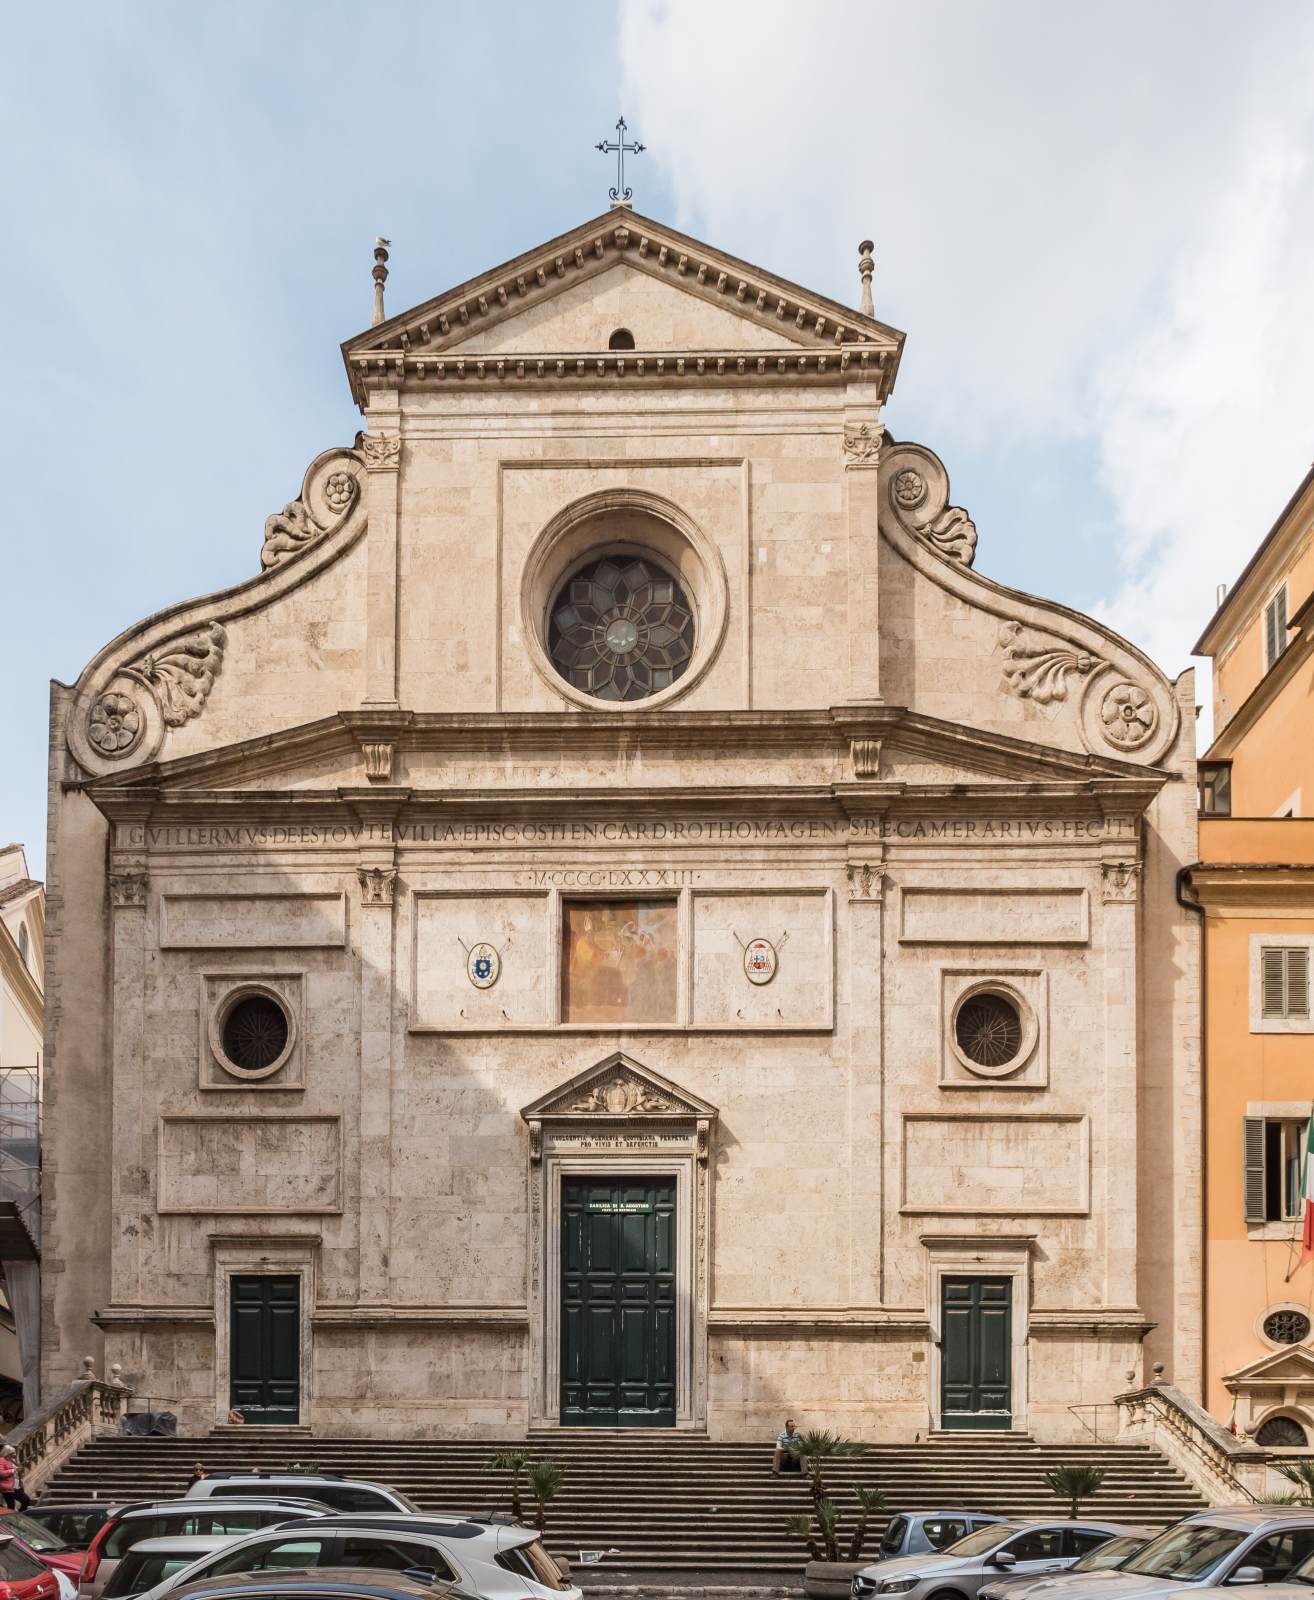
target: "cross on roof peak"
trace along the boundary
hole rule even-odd
[[[612,205],[625,205],[632,200],[632,190],[624,185],[624,158],[627,153],[637,155],[647,148],[640,142],[627,142],[625,136],[629,129],[622,115],[615,125],[617,137],[615,141],[600,140],[594,148],[603,153],[615,153],[617,157],[617,181],[615,186],[608,191]]]

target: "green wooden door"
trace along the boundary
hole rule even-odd
[[[943,1278],[941,1315],[942,1427],[949,1429],[1006,1429],[1012,1427],[1011,1400],[1011,1315],[1012,1279],[964,1276]]]
[[[230,1406],[240,1411],[248,1424],[296,1424],[299,1420],[300,1317],[298,1275],[234,1275],[230,1280]]]
[[[564,1426],[673,1426],[675,1421],[675,1284],[674,1261],[675,1178],[632,1177],[622,1179],[566,1178],[562,1185],[561,1284],[561,1420]]]

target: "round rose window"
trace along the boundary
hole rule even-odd
[[[644,699],[670,686],[686,672],[694,650],[693,610],[679,582],[649,556],[611,555],[591,562],[565,581],[555,596],[549,614],[548,653],[556,671],[576,689],[605,701],[627,701]]]
[[[1311,1333],[1311,1320],[1303,1311],[1284,1308],[1269,1314],[1263,1321],[1263,1332],[1268,1339],[1278,1344],[1295,1344],[1303,1342]]]
[[[268,995],[256,994],[243,997],[231,1008],[223,1022],[222,1033],[223,1052],[230,1068],[243,1072],[264,1073],[277,1062],[287,1047],[289,1036],[288,1018],[282,1007]]]
[[[985,1068],[999,1068],[1014,1060],[1022,1049],[1023,1027],[1017,1007],[1002,995],[987,992],[973,995],[960,1006],[955,1019],[955,1036],[959,1049],[969,1061]]]

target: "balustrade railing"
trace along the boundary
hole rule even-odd
[[[1229,1433],[1189,1396],[1169,1383],[1157,1382],[1150,1386],[1118,1396],[1119,1438],[1129,1442],[1143,1442],[1158,1450],[1214,1504],[1245,1502],[1256,1503],[1269,1487],[1268,1453]]]
[[[46,1405],[10,1432],[4,1442],[15,1447],[19,1474],[27,1492],[35,1497],[58,1468],[84,1444],[102,1433],[117,1431],[131,1389],[116,1381],[105,1382],[92,1376],[88,1365],[87,1374],[57,1393]]]

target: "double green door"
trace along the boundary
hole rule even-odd
[[[300,1314],[300,1278],[296,1275],[243,1274],[230,1278],[230,1407],[239,1411],[248,1424],[287,1425],[299,1422]]]
[[[1012,1345],[1011,1334],[1012,1278],[955,1276],[942,1279],[941,1326],[941,1425],[948,1429],[1008,1429],[1012,1427],[1011,1398]]]
[[[675,1178],[632,1177],[623,1179],[565,1178],[561,1187],[561,1422],[573,1426],[673,1426],[675,1421],[676,1287],[674,1266]]]

